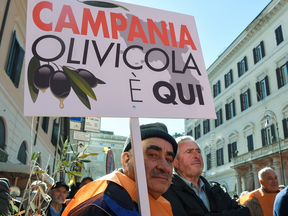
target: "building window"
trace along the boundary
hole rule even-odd
[[[277,79],[278,89],[280,89],[280,88],[288,83],[288,62],[287,60],[286,64],[285,64],[278,68],[276,70]]]
[[[248,69],[247,63],[247,59],[246,56],[239,62],[238,63],[238,77],[242,76]]]
[[[248,152],[249,152],[254,150],[253,137],[252,133],[251,135],[247,136],[247,138]]]
[[[222,124],[223,123],[222,118],[222,109],[218,110],[216,113],[217,119],[215,121],[215,127],[216,127]]]
[[[265,57],[264,43],[262,40],[259,45],[254,48],[253,50],[254,64],[255,64],[263,58]]]
[[[187,131],[187,135],[192,136],[193,136],[193,133],[191,128]]]
[[[225,106],[226,112],[226,120],[228,120],[234,117],[235,115],[236,117],[235,106],[235,102],[233,99],[231,102],[226,104]]]
[[[267,75],[264,79],[256,83],[256,87],[257,99],[259,102],[262,98],[263,99],[269,95],[270,95],[269,84]]]
[[[211,153],[207,154],[206,156],[207,162],[206,160],[207,164],[207,170],[210,170],[212,168],[211,157]]]
[[[216,150],[217,160],[217,166],[220,166],[224,164],[223,152],[223,148],[219,148],[221,149]]]
[[[49,132],[48,131],[49,121],[49,117],[43,117],[42,120],[42,128],[45,133]]]
[[[251,106],[250,91],[250,89],[247,90],[247,91],[241,94],[240,95],[241,111],[243,111],[247,109]]]
[[[98,161],[103,161],[103,160],[104,156],[103,158],[104,154],[103,152],[100,152],[97,158]]]
[[[224,75],[225,84],[225,88],[226,88],[232,84],[233,83],[233,79],[232,68],[228,73]]]
[[[199,137],[201,136],[200,129],[200,124],[199,124],[194,128],[195,132],[195,139],[201,138]]]
[[[51,142],[53,145],[53,146],[57,146],[59,131],[59,123],[57,123],[57,119],[54,119],[53,122],[53,127],[52,131]],[[43,120],[42,122],[42,127],[43,125]]]
[[[6,147],[5,142],[5,137],[6,133],[5,130],[5,126],[4,122],[2,118],[0,118],[0,148],[4,150],[5,150],[5,145]]]
[[[263,129],[265,128],[263,128],[261,131],[262,142],[262,146],[266,146],[275,142],[276,141],[275,132],[275,128],[274,124],[270,124],[272,125],[268,128]]]
[[[282,29],[282,28],[281,24],[275,31],[275,34],[277,46],[284,40]]]
[[[233,143],[228,144],[228,154],[229,162],[231,162],[231,158],[237,157],[238,152],[237,147],[237,142],[233,142]]]
[[[285,118],[282,120],[283,126],[284,138],[288,138],[288,118]]]
[[[19,149],[17,158],[22,164],[26,164],[26,149],[27,151],[26,146],[24,141],[23,141]]]
[[[12,38],[8,59],[6,67],[6,72],[15,86],[16,87],[18,88],[20,79],[21,73],[24,57],[25,52],[20,45],[16,37],[16,31],[14,31]]]
[[[213,85],[213,93],[214,97],[215,97],[221,93],[220,81],[219,79],[217,83]]]
[[[203,122],[203,130],[204,134],[208,133],[210,130],[210,123],[209,119],[205,120]]]

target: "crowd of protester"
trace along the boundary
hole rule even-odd
[[[259,171],[258,176],[260,187],[253,191],[244,191],[240,194],[235,194],[231,197],[217,182],[208,181],[202,176],[204,164],[200,147],[192,136],[183,136],[175,139],[169,134],[165,125],[161,123],[151,123],[140,126],[149,201],[151,216],[173,216],[226,216],[284,216],[288,216],[288,187],[278,184],[278,179],[274,170],[270,167],[265,167]],[[19,211],[21,215],[37,215],[57,216],[90,215],[132,215],[139,216],[134,169],[134,159],[131,142],[131,136],[125,142],[121,159],[123,167],[94,181],[91,177],[84,177],[81,182],[77,182],[69,187],[63,182],[58,181],[49,189],[44,181],[33,181],[29,189],[21,193],[20,188],[11,185],[8,179],[0,178],[0,215],[14,215]]]

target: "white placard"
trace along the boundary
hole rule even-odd
[[[86,141],[89,142],[90,140],[90,133],[81,132],[77,131],[74,131],[73,138],[73,139],[78,140]]]
[[[96,132],[99,133],[100,131],[100,122],[101,118],[91,117],[86,117],[85,120],[85,124],[84,131]]]

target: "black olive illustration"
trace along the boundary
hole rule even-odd
[[[77,69],[77,73],[89,84],[91,88],[93,88],[97,86],[98,84],[98,80],[92,73],[85,69]]]
[[[49,86],[50,75],[51,76],[54,72],[54,68],[50,65],[47,64],[40,66],[35,72],[33,79],[33,83],[36,88],[40,90],[44,93]]]
[[[51,91],[56,98],[60,101],[59,107],[63,110],[64,106],[63,102],[69,94],[71,89],[71,83],[69,77],[63,71],[57,70],[50,78],[50,87]]]

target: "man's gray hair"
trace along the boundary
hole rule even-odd
[[[179,144],[184,141],[188,141],[186,140],[190,141],[195,142],[199,147],[200,148],[199,144],[195,141],[194,137],[186,135],[184,136],[177,137],[176,139],[175,139],[178,145],[177,153],[176,154],[175,158],[178,159],[179,159],[179,155],[180,151]]]
[[[265,167],[261,169],[258,173],[258,179],[261,180],[262,180],[262,176],[264,172],[265,173],[267,171],[273,171],[274,173],[274,170],[270,167]]]

